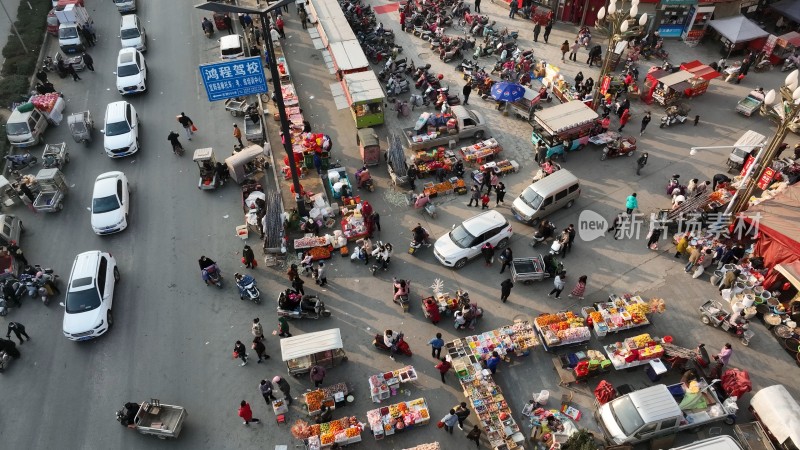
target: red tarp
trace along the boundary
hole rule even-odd
[[[778,37],[778,42],[783,41],[792,45],[796,47],[800,47],[800,33],[792,31]]]
[[[746,211],[746,222],[752,223],[757,214],[759,214],[758,221],[759,238],[756,243],[755,254],[764,258],[765,265],[769,270],[763,284],[769,288],[776,280],[779,274],[773,268],[779,264],[788,264],[800,260],[800,243],[795,239],[800,221],[800,184],[794,184],[773,199],[767,200],[756,206],[752,207]]]
[[[599,404],[604,404],[612,400],[616,397],[616,393],[614,387],[609,383],[605,380],[601,380],[597,386],[594,391],[595,397]]]
[[[734,368],[726,371],[722,376],[722,386],[725,392],[730,396],[735,396],[739,398],[744,394],[751,391],[752,387],[752,384],[748,373]]]
[[[680,68],[694,74],[695,77],[703,79],[707,81],[717,78],[721,76],[721,74],[713,69],[709,66],[704,64],[697,60],[681,64]]]

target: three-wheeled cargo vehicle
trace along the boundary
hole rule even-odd
[[[377,134],[375,132],[372,128],[362,128],[357,130],[357,142],[362,160],[363,164],[367,166],[371,166],[378,165],[381,157],[381,150]]]
[[[212,190],[216,188],[219,180],[217,179],[216,162],[212,148],[203,148],[199,149],[196,149],[193,156],[193,161],[197,163],[199,170],[200,178],[199,176],[198,188],[202,190]]]
[[[757,148],[765,144],[767,140],[765,136],[752,130],[748,130],[738,139],[734,145],[734,148],[729,155],[727,162],[728,172],[731,173],[737,172],[741,170],[745,162],[748,155],[752,153],[757,155],[758,151]]]
[[[80,143],[85,143],[87,144],[92,141],[92,134],[94,127],[94,123],[89,110],[71,114],[68,118],[68,126],[75,142]]]
[[[280,340],[282,359],[287,364],[289,375],[298,376],[309,372],[312,366],[319,365],[327,369],[337,366],[348,359],[344,350],[340,330],[337,328],[323,331],[302,334]]]
[[[121,424],[142,434],[155,436],[161,439],[178,438],[185,420],[188,414],[184,407],[164,404],[157,399],[152,399],[148,402],[144,402],[140,404],[129,402],[120,410],[116,411],[116,418]]]
[[[266,163],[266,159],[264,156],[264,148],[258,145],[251,145],[225,159],[225,164],[227,165],[230,176],[236,184],[241,184],[246,179],[251,177],[255,174],[263,169]]]
[[[244,119],[244,133],[246,140],[251,142],[260,143],[264,141],[264,134],[261,117],[257,115],[246,115]],[[255,118],[257,120],[252,120]]]
[[[65,164],[69,162],[69,152],[68,154],[66,143],[64,142],[58,144],[46,144],[42,156],[42,163],[45,168],[55,168],[62,169]]]
[[[58,168],[49,168],[40,170],[36,176],[37,182],[40,187],[40,191],[33,204],[34,209],[38,212],[55,212],[63,210],[63,203],[68,187],[63,173]]]

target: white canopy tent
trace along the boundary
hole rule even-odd
[[[750,41],[770,35],[743,15],[728,18],[710,21],[709,25],[733,44]]]

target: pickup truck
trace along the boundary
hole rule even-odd
[[[58,30],[59,46],[62,52],[69,55],[70,54],[79,53],[85,50],[85,43],[79,28],[85,25],[90,19],[89,15],[85,8],[77,4],[69,4],[60,10],[56,9],[55,13],[60,25]]]
[[[435,131],[428,132],[430,122],[434,122],[439,115],[427,113],[422,114],[415,127],[403,129],[403,133],[405,137],[407,146],[410,150],[415,151],[443,145],[447,146],[450,140],[459,140],[472,137],[478,140],[483,139],[487,131],[486,122],[483,117],[478,113],[460,106],[452,106],[449,112],[450,118],[443,123],[437,126]],[[450,122],[449,127],[446,122]]]
[[[698,392],[688,392],[683,384],[667,385],[660,384],[626,394],[599,406],[595,411],[594,415],[607,441],[613,445],[635,444],[645,442],[658,437],[705,426],[722,421],[730,425],[735,421],[735,410],[721,402],[714,388],[701,379],[699,383],[700,387]]]

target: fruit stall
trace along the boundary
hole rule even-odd
[[[453,194],[454,192],[460,195],[466,194],[467,190],[466,186],[463,180],[457,177],[453,177],[440,183],[427,182],[423,184],[423,193],[432,198]]]
[[[303,394],[303,401],[310,416],[317,416],[321,411],[321,407],[325,406],[330,409],[334,409],[346,405],[346,401],[350,390],[346,383],[339,383],[334,385],[317,389]]]
[[[351,416],[320,424],[310,424],[302,420],[297,420],[291,428],[291,432],[294,437],[298,439],[307,441],[307,449],[311,450],[315,449],[320,450],[329,448],[335,443],[343,446],[362,441],[361,434],[364,427],[355,416]]]
[[[396,370],[370,376],[369,381],[371,398],[373,402],[378,403],[389,398],[397,395],[401,392],[399,384],[412,382],[418,379],[418,377],[414,367],[409,365]]]
[[[300,250],[307,251],[311,254],[314,261],[329,259],[333,248],[331,242],[330,236],[314,236],[310,234],[294,240],[294,250]]]
[[[460,150],[462,157],[466,163],[478,164],[482,164],[486,161],[492,159],[503,150],[501,146],[494,137],[471,145],[463,147]]]
[[[483,164],[479,167],[479,171],[483,172],[489,169],[500,176],[518,172],[520,166],[515,160],[503,160],[495,162],[493,161]]]
[[[438,442],[435,442],[431,443],[421,444],[410,448],[402,449],[405,450],[441,450],[441,446]]]
[[[376,440],[380,440],[387,436],[418,426],[427,424],[430,420],[430,413],[427,404],[423,398],[419,398],[414,400],[394,404],[367,411],[367,421],[371,429]]]
[[[457,161],[455,153],[441,146],[435,148],[419,150],[412,156],[412,162],[416,165],[418,172],[418,178],[424,178],[430,176],[434,176],[439,168],[443,168],[446,172],[450,172]]]
[[[537,317],[534,321],[536,331],[542,343],[543,348],[548,352],[558,347],[563,347],[581,345],[589,341],[591,334],[589,327],[585,323],[585,319],[572,312],[567,311],[554,314],[543,314]]]
[[[649,334],[644,333],[610,345],[604,346],[604,350],[611,361],[615,369],[620,370],[628,369],[646,364],[663,356],[665,351],[660,342],[654,339]]]
[[[646,315],[655,312],[662,312],[664,303],[655,298],[649,303],[645,302],[639,295],[626,294],[622,296],[611,295],[608,302],[596,302],[593,307],[583,307],[582,314],[589,325],[591,325],[597,337],[601,338],[609,334],[646,326],[652,324]]]

